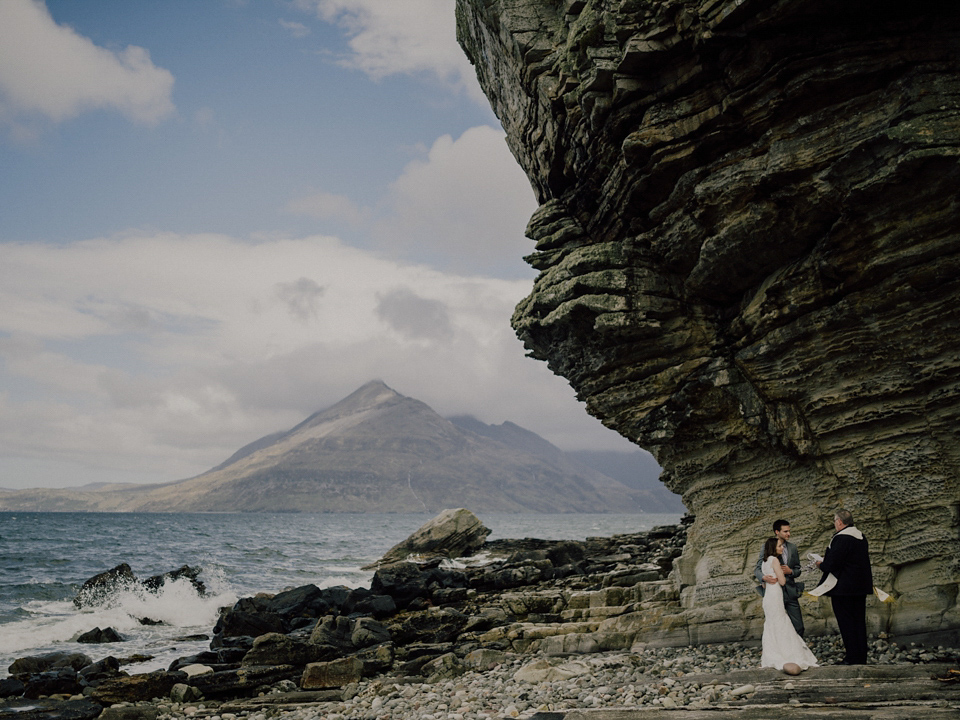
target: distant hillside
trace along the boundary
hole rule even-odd
[[[574,461],[617,480],[641,493],[641,504],[646,512],[681,513],[686,512],[680,496],[669,491],[659,479],[661,468],[652,455],[644,451],[594,451],[580,450],[565,453]]]
[[[163,485],[100,485],[68,490],[41,489],[0,494],[0,509],[169,512],[433,512],[452,507],[466,507],[476,512],[662,512],[671,497],[661,486],[658,493],[609,475],[565,453],[537,435],[510,422],[491,427],[473,418],[444,419],[422,402],[400,395],[379,381],[368,383],[334,406],[312,415],[289,431],[270,434],[241,448],[223,463],[197,477]]]

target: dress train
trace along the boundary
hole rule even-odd
[[[818,666],[817,660],[803,640],[797,633],[785,610],[783,602],[783,588],[777,584],[766,584],[762,603],[765,617],[762,638],[761,667],[771,667],[781,670],[786,663],[794,663],[802,669]],[[765,575],[775,575],[772,564],[776,560],[771,556],[764,561],[762,568]]]

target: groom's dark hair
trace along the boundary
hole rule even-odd
[[[789,526],[790,522],[784,519],[777,519],[773,524],[773,529],[774,533],[779,532],[784,525]]]

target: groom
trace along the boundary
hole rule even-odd
[[[786,582],[783,588],[783,597],[785,610],[799,636],[804,637],[804,625],[799,604],[799,597],[803,590],[803,583],[795,583],[801,572],[799,553],[795,545],[789,542],[790,534],[790,525],[788,521],[783,519],[778,519],[773,524],[773,531],[775,536],[783,541],[783,554],[781,558],[781,568],[785,576]],[[762,565],[765,558],[761,557],[757,562],[755,568],[755,577],[758,582],[773,584],[777,582],[776,576],[762,575]],[[763,584],[759,588],[762,595]]]

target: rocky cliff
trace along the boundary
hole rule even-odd
[[[458,0],[458,37],[504,127],[510,148],[530,179],[540,204],[527,229],[536,247],[527,260],[540,272],[530,295],[517,307],[512,324],[532,355],[569,380],[593,415],[653,453],[664,469],[662,478],[697,518],[673,575],[681,594],[678,622],[691,642],[734,639],[752,632],[736,618],[753,613],[749,576],[774,518],[788,517],[802,553],[827,547],[833,510],[846,506],[870,540],[876,583],[894,594],[895,603],[869,606],[870,628],[902,635],[958,631],[960,572],[960,309],[960,5],[928,2],[773,0]],[[829,630],[829,606],[804,599],[815,633]]]

